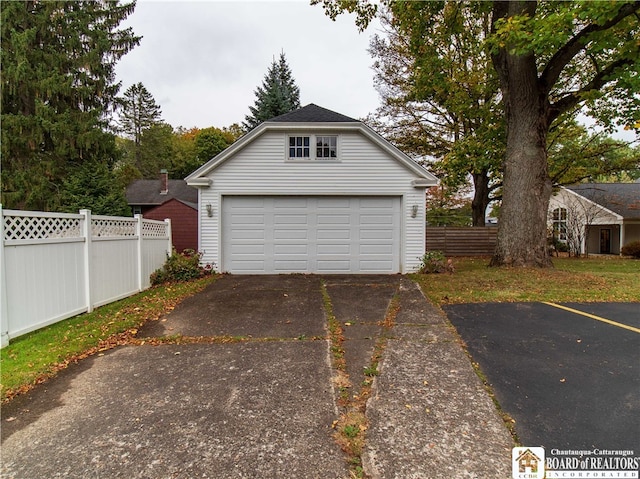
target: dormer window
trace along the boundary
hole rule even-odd
[[[338,159],[338,137],[335,135],[306,135],[302,136],[288,136],[288,159],[293,160],[334,160]]]
[[[337,136],[316,136],[316,159],[333,159],[337,158]]]
[[[290,136],[289,139],[289,159],[310,159],[310,136]]]

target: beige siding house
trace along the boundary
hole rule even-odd
[[[588,183],[562,187],[551,197],[548,216],[549,226],[556,238],[568,244],[572,252],[582,254],[620,254],[621,247],[633,241],[640,241],[640,183]]]
[[[434,176],[361,122],[315,105],[310,105],[263,123],[186,178],[187,183],[199,189],[199,249],[203,254],[203,261],[212,262],[218,271],[242,274],[313,273],[404,273],[414,270],[425,250],[425,190],[438,182]]]

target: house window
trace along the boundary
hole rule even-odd
[[[289,158],[293,158],[310,159],[310,136],[290,136],[289,139]]]
[[[561,241],[567,241],[567,208],[557,208],[552,211],[553,217],[552,218],[553,227],[553,231],[554,237]]]
[[[338,158],[338,137],[335,135],[309,135],[305,136],[288,136],[288,158],[294,160],[329,160]]]
[[[337,158],[337,136],[316,136],[316,159],[324,159]]]

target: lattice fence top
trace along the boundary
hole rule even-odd
[[[61,238],[78,238],[82,237],[82,218],[74,217],[32,216],[20,216],[4,215],[4,232],[5,240],[31,240]]]
[[[167,224],[163,222],[159,222],[151,220],[143,220],[142,227],[142,236],[145,238],[164,238],[168,236],[167,229]]]
[[[14,210],[4,210],[1,216],[4,223],[4,240],[32,241],[39,240],[83,238],[83,226],[84,216],[64,213],[32,212],[25,212]],[[106,238],[137,238],[137,225],[139,220],[135,218],[100,216],[91,216],[91,236]],[[169,238],[168,223],[155,220],[142,219],[142,238]]]
[[[103,217],[93,217],[91,223],[91,231],[92,237],[136,237],[136,229],[137,219],[115,219]]]

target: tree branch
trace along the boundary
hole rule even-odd
[[[603,85],[607,83],[609,77],[616,69],[624,66],[634,64],[633,60],[626,58],[622,58],[615,61],[602,70],[587,84],[578,90],[568,94],[554,103],[550,105],[550,121],[552,121],[565,112],[574,107],[581,101],[581,94],[594,90],[600,90]]]
[[[582,50],[586,48],[587,43],[582,41],[589,35],[593,33],[606,30],[614,26],[628,16],[636,13],[640,8],[640,1],[635,1],[632,3],[627,3],[621,6],[616,16],[610,20],[601,25],[591,24],[582,29],[563,46],[556,53],[551,59],[543,71],[540,78],[540,83],[545,93],[549,92],[558,80],[563,70],[570,61]]]

